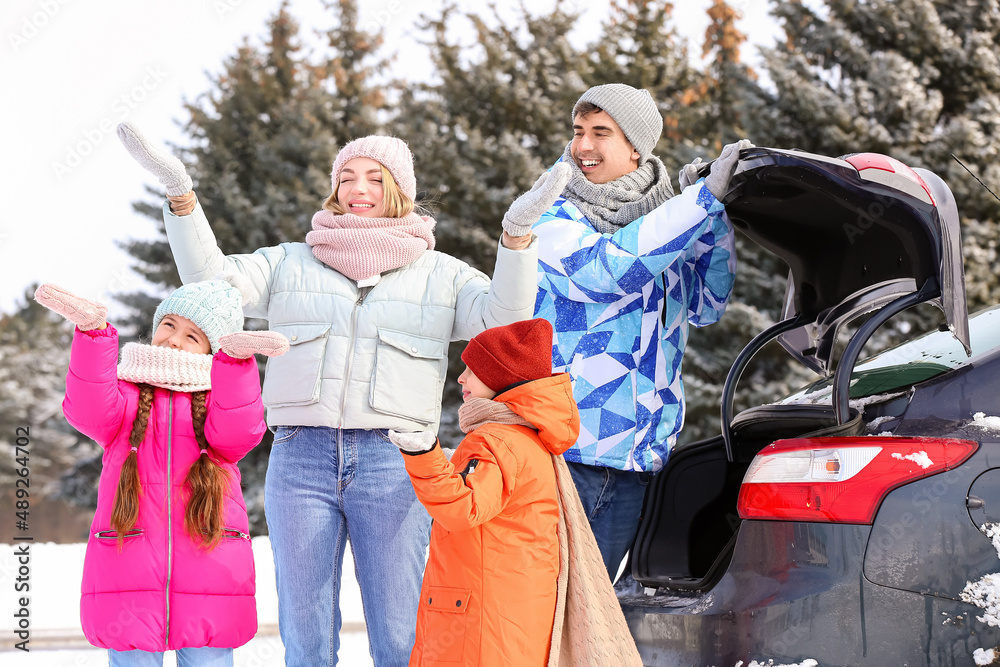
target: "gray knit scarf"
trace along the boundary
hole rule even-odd
[[[459,409],[459,424],[462,431],[467,434],[488,423],[497,423],[527,426],[531,428],[535,428],[530,422],[513,412],[507,404],[489,399],[477,397],[469,397]]]
[[[635,170],[611,182],[602,184],[590,183],[572,156],[571,141],[566,147],[562,159],[570,164],[573,174],[563,193],[565,197],[579,209],[600,233],[612,234],[636,219],[648,213],[673,196],[674,192],[665,166],[660,159],[652,155]]]

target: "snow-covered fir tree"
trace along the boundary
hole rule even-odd
[[[99,451],[95,443],[80,435],[65,422],[61,409],[73,329],[71,325],[33,300],[35,285],[31,285],[25,292],[15,312],[0,317],[0,441],[8,455],[0,459],[0,483],[13,499],[16,459],[15,444],[26,428],[29,441],[26,463],[30,473],[29,501],[48,495],[58,495],[61,475],[79,459],[91,457]]]
[[[1000,192],[1000,56],[1000,6],[996,0],[966,0],[958,3],[933,0],[827,0],[821,4],[787,0],[774,4],[773,13],[781,23],[786,37],[764,53],[766,69],[775,88],[755,130],[758,141],[830,155],[869,151],[889,154],[912,166],[925,167],[941,175],[955,193],[962,219],[968,295],[971,309],[1000,301],[1000,284],[995,271],[1000,204],[951,157],[954,153],[995,192]]]

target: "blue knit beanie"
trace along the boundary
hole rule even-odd
[[[243,305],[244,296],[231,280],[219,279],[187,284],[177,289],[161,303],[155,312],[152,331],[155,332],[165,315],[171,314],[186,318],[196,325],[207,337],[213,354],[219,350],[219,339],[224,335],[242,331],[244,323]]]

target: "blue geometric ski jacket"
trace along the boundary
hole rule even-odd
[[[575,205],[561,197],[532,227],[539,240],[539,288],[534,315],[551,321],[554,331],[553,372],[569,372],[582,421],[578,442],[564,454],[565,460],[628,471],[658,472],[664,465],[684,421],[684,395],[680,368],[690,325],[701,327],[716,322],[725,310],[733,288],[736,267],[733,230],[722,204],[699,182],[611,235],[598,233]]]

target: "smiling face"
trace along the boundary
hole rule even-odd
[[[604,111],[598,110],[585,114],[577,114],[574,120],[574,135],[571,150],[574,159],[588,180],[597,184],[608,183],[638,168],[639,155],[615,121]]]
[[[356,157],[347,162],[341,171],[337,194],[337,200],[344,211],[364,217],[384,217],[384,194],[382,165],[378,162],[368,157]]]
[[[186,318],[173,314],[166,314],[153,334],[152,345],[172,348],[198,354],[210,354],[211,346],[207,338],[200,328]]]
[[[497,393],[484,384],[468,367],[462,373],[457,380],[462,387],[463,402],[472,397],[491,399],[495,397]]]

